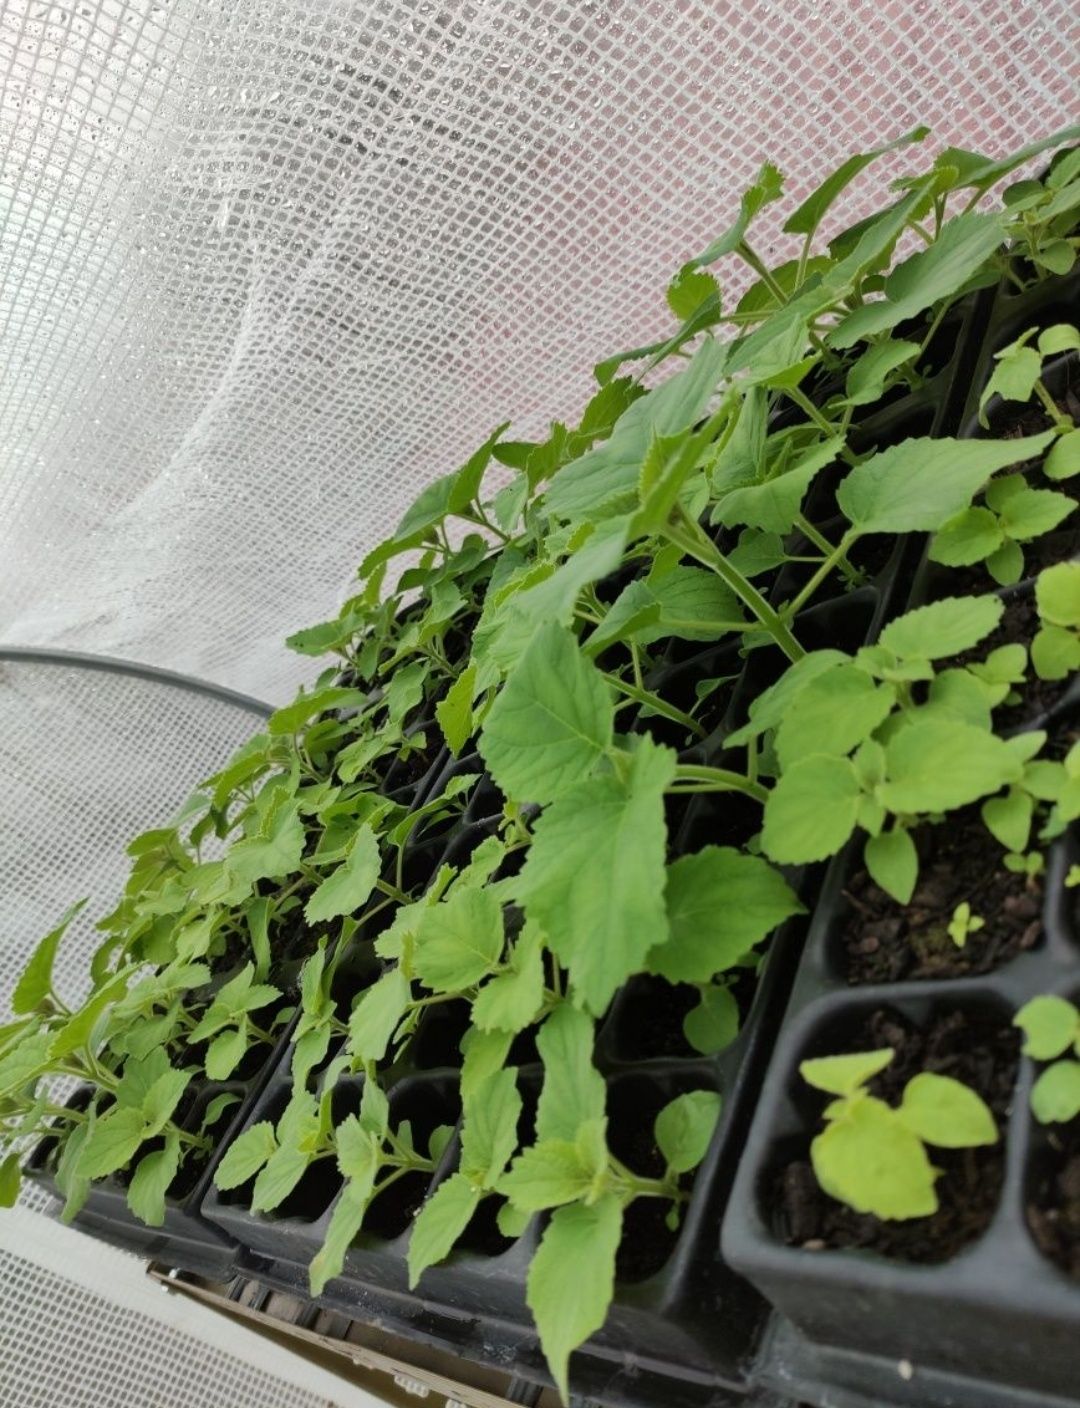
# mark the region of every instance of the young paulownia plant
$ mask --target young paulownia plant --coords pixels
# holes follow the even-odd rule
[[[804,1060],[799,1071],[806,1083],[834,1097],[824,1110],[825,1128],[811,1143],[811,1162],[822,1191],[858,1211],[891,1221],[932,1216],[939,1208],[936,1183],[942,1172],[933,1166],[926,1146],[953,1149],[972,1148],[996,1143],[999,1135],[992,1113],[977,1093],[955,1079],[929,1072],[918,1073],[907,1082],[898,1105],[894,1107],[869,1092],[868,1085],[895,1057],[891,1048]]]
[[[1030,1099],[1032,1112],[1042,1124],[1067,1123],[1080,1115],[1080,1012],[1073,1003],[1058,995],[1043,995],[1030,999],[1017,1013],[1013,1021],[1024,1033],[1023,1053],[1037,1061],[1050,1063],[1039,1075],[1032,1088]]]
[[[177,1170],[208,1166],[227,1095],[196,1118],[188,1094],[253,1068],[293,1016],[285,1109],[249,1124],[220,1159],[215,1182],[259,1217],[279,1217],[315,1165],[335,1183],[327,1236],[310,1269],[316,1294],[344,1271],[369,1208],[404,1178],[432,1184],[410,1234],[409,1275],[421,1287],[487,1201],[506,1237],[543,1220],[526,1291],[553,1377],[566,1396],[571,1352],[605,1322],[627,1207],[657,1199],[675,1230],[722,1111],[723,1090],[686,1089],[657,1114],[649,1169],[625,1162],[595,1050],[598,1028],[631,978],[689,997],[682,1035],[699,1058],[724,1052],[739,1038],[740,1004],[777,928],[800,911],[798,871],[864,832],[867,864],[894,897],[909,898],[918,872],[912,829],[980,801],[990,831],[1027,865],[1029,835],[1065,825],[1080,794],[1080,761],[1042,759],[1043,733],[1005,737],[994,716],[1028,678],[1025,648],[979,649],[1002,619],[998,597],[953,595],[894,620],[862,650],[807,649],[806,607],[864,584],[868,549],[919,533],[956,545],[974,510],[984,557],[1006,572],[1016,553],[1067,515],[1026,479],[1038,458],[1068,472],[1074,444],[1060,414],[1045,433],[1008,439],[914,439],[881,449],[856,448],[858,422],[880,399],[923,387],[961,301],[1002,278],[1035,283],[1072,258],[1079,178],[1075,151],[1056,151],[1044,181],[1014,183],[1003,207],[974,208],[1025,161],[1078,139],[1074,128],[999,161],[951,148],[894,184],[880,207],[850,229],[825,230],[836,199],[885,152],[906,161],[928,134],[922,127],[845,163],[787,215],[778,256],[766,263],[755,221],[784,196],[782,175],[766,162],[727,229],[678,272],[667,293],[676,324],[666,337],[602,361],[582,416],[535,441],[509,440],[500,425],[465,463],[427,486],[390,537],[361,563],[356,590],[335,618],[291,636],[293,649],[331,662],[199,791],[179,820],[132,843],[132,875],[91,965],[92,995],[69,1011],[46,980],[58,938],[49,937],[17,992],[16,1021],[0,1032],[3,1196],[15,1197],[20,1141],[44,1134],[55,1141],[52,1168],[74,1211],[96,1177],[129,1176],[133,1210],[159,1219]],[[960,1129],[969,1145],[992,1137],[976,1097],[916,1076],[896,1111],[869,1094],[870,1069],[844,1076],[823,1135],[825,1176],[886,1216],[926,1215],[935,1183],[925,1145]],[[420,1130],[395,1114],[394,1084],[440,1009],[462,1020],[459,1129]],[[733,796],[747,826],[687,845],[678,818],[700,798]],[[730,732],[720,698],[748,659],[771,679]],[[901,1152],[882,1192],[868,1191],[851,1152],[879,1161],[885,1143]],[[539,1092],[519,1079],[510,1051],[534,1038],[543,1068]],[[712,661],[682,690],[666,666],[700,650]],[[77,1075],[84,1089],[66,1106],[47,1095],[54,1076]],[[721,290],[719,260],[752,277],[739,298]],[[1069,632],[1051,581],[1044,625]]]

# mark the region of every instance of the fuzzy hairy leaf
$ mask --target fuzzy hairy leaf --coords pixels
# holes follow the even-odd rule
[[[817,755],[801,759],[785,772],[771,792],[765,805],[762,844],[765,853],[775,862],[801,864],[824,859],[841,848],[855,827],[862,790],[855,768],[848,759]]]
[[[493,704],[480,737],[480,750],[497,784],[509,799],[524,802],[550,802],[586,777],[612,743],[614,713],[610,690],[599,672],[581,652],[572,633],[554,622],[540,628]]]
[[[811,1143],[811,1157],[814,1173],[824,1192],[862,1213],[869,1213],[884,1219],[901,1220],[932,1215],[938,1206],[933,1169],[920,1139],[882,1102],[869,1096],[850,1103],[842,1117],[832,1121]]]
[[[167,1137],[163,1148],[143,1156],[136,1167],[127,1192],[127,1203],[133,1213],[149,1226],[162,1226],[165,1219],[165,1202],[167,1191],[176,1177],[179,1167],[181,1148],[179,1136],[172,1132]]]
[[[349,1180],[343,1189],[334,1207],[323,1245],[312,1261],[309,1272],[309,1284],[313,1295],[321,1295],[328,1282],[341,1272],[346,1255],[361,1227],[371,1196],[372,1188],[363,1181]]]
[[[993,473],[1005,466],[1035,457],[1051,442],[1053,431],[1038,435],[1005,441],[915,438],[878,452],[852,470],[837,490],[838,505],[859,533],[934,532],[969,505],[972,498]]]
[[[649,950],[647,968],[671,982],[708,983],[717,974],[731,968],[778,925],[802,908],[784,878],[760,857],[745,855],[730,847],[711,846],[675,861],[667,869],[666,899],[670,936],[667,941]]]
[[[410,984],[401,968],[395,967],[386,972],[361,997],[349,1018],[350,1046],[359,1061],[381,1061],[385,1055],[387,1047],[411,1000]]]
[[[463,889],[421,912],[414,936],[413,967],[416,974],[429,989],[436,992],[455,992],[472,987],[489,975],[498,963],[504,944],[502,907],[495,893],[489,889]]]
[[[424,1270],[445,1258],[464,1231],[480,1202],[481,1192],[463,1173],[455,1173],[445,1180],[424,1203],[416,1217],[410,1236],[408,1250],[409,1286],[414,1289]]]
[[[482,987],[473,1002],[472,1011],[473,1023],[484,1032],[497,1030],[514,1033],[521,1031],[534,1020],[541,1008],[544,996],[543,948],[542,936],[534,926],[526,925],[511,954],[509,970],[493,975]]]
[[[890,622],[881,633],[878,643],[902,658],[942,659],[972,648],[992,632],[1000,621],[1004,608],[999,596],[989,595],[980,597],[948,597],[910,611]]]
[[[1018,1010],[1012,1023],[1023,1031],[1026,1038],[1022,1049],[1024,1054],[1041,1061],[1053,1059],[1061,1055],[1071,1046],[1080,1041],[1080,1013],[1072,1003],[1062,997],[1053,995],[1041,995],[1031,999]]]
[[[706,1154],[720,1114],[722,1097],[713,1090],[694,1090],[676,1097],[661,1110],[655,1122],[655,1134],[656,1142],[669,1168],[677,1173],[685,1173],[698,1166]]]
[[[369,898],[379,877],[380,857],[378,840],[370,825],[364,823],[359,827],[342,864],[320,883],[306,903],[304,914],[309,923],[316,923],[355,913]]]
[[[955,1079],[930,1072],[919,1072],[907,1083],[898,1112],[899,1118],[921,1139],[938,1147],[951,1148],[974,1147],[996,1143],[999,1136],[993,1115],[982,1099],[976,1092]]]
[[[878,684],[864,671],[851,664],[837,666],[813,678],[797,696],[797,706],[786,715],[776,733],[775,748],[782,768],[788,769],[800,759],[814,753],[842,756],[851,752],[883,722],[895,703],[895,692],[889,686]]]
[[[908,722],[885,744],[887,781],[878,788],[879,799],[889,810],[900,813],[924,813],[953,810],[995,792],[1008,783],[1019,781],[1024,769],[1003,740],[973,725],[941,717],[927,717]]]
[[[1040,1123],[1067,1123],[1080,1115],[1080,1060],[1060,1060],[1047,1067],[1036,1080],[1031,1093],[1031,1109]]]
[[[594,1023],[586,1014],[565,1001],[555,1008],[538,1033],[537,1044],[544,1068],[544,1080],[537,1107],[536,1132],[538,1140],[574,1140],[581,1125],[604,1118],[606,1093],[603,1079],[593,1065]]]
[[[224,1192],[240,1186],[255,1175],[275,1152],[278,1146],[273,1126],[269,1121],[260,1121],[245,1130],[234,1140],[218,1165],[214,1175],[215,1186]]]
[[[571,1352],[603,1325],[614,1291],[615,1256],[622,1233],[622,1208],[617,1195],[608,1193],[589,1206],[575,1202],[554,1212],[530,1265],[527,1281],[527,1301],[536,1322],[545,1356],[564,1400],[568,1397],[568,1363]]]
[[[546,935],[548,946],[569,972],[576,999],[596,1015],[604,1010],[613,995],[632,973],[642,970],[648,950],[667,935],[667,917],[664,904],[665,850],[664,791],[674,775],[675,754],[644,737],[626,765],[626,777],[602,776],[568,789],[544,812],[535,826],[533,842],[516,888],[528,915]]]
[[[82,910],[88,901],[84,898],[70,907],[58,923],[39,943],[22,972],[10,1000],[11,1011],[18,1015],[25,1015],[33,1011],[48,995],[51,989],[53,967],[58,946],[71,922]]]

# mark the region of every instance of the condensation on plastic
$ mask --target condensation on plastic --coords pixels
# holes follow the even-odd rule
[[[335,610],[356,564],[428,478],[453,467],[505,417],[524,435],[581,409],[593,361],[670,325],[661,290],[671,273],[721,228],[764,156],[779,162],[796,197],[838,160],[925,121],[945,141],[1000,154],[1063,123],[1075,105],[1080,24],[1073,0],[750,0],[77,0],[4,0],[0,31],[0,641],[96,650],[181,669],[279,700],[312,666],[284,652],[282,636]],[[911,158],[898,155],[855,188],[835,214],[851,219]],[[775,225],[765,222],[761,254],[782,258]]]

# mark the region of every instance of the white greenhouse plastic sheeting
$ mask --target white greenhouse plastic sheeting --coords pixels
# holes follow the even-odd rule
[[[311,666],[286,654],[282,636],[332,611],[362,554],[430,476],[454,467],[505,418],[526,434],[583,406],[592,362],[669,324],[662,290],[675,268],[709,241],[766,155],[780,166],[799,195],[843,157],[926,122],[939,140],[999,154],[1062,125],[1077,96],[1075,0],[856,0],[852,3],[658,3],[646,0],[77,0],[5,0],[0,7],[0,130],[4,219],[0,242],[0,640],[96,650],[180,668],[280,701]],[[839,221],[911,156],[878,166],[835,212]]]
[[[662,291],[672,272],[722,227],[764,157],[778,163],[797,198],[844,157],[926,122],[933,141],[1000,154],[1063,125],[1076,103],[1079,21],[1073,0],[883,0],[705,3],[638,0],[170,0],[0,0],[0,643],[104,652],[192,673],[279,703],[314,667],[283,649],[283,636],[334,611],[358,561],[430,477],[454,467],[505,418],[525,437],[584,405],[594,360],[653,337],[669,324]],[[91,893],[95,915],[109,907],[125,873],[125,838],[166,816],[253,724],[240,709],[159,686],[56,666],[0,665],[1,854],[4,907],[0,1007],[24,954],[74,897]],[[5,1408],[314,1408],[323,1401],[109,1297],[6,1242],[0,1217],[0,1396]],[[834,211],[844,221],[911,157],[883,161]],[[93,931],[83,920],[61,970],[73,994]]]

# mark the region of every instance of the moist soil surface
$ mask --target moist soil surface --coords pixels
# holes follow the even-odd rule
[[[1036,1185],[1027,1209],[1028,1224],[1035,1241],[1042,1253],[1073,1277],[1080,1279],[1080,1122],[1074,1121],[1072,1125],[1060,1130],[1056,1128],[1050,1137],[1055,1147],[1052,1157]]]
[[[906,979],[948,978],[990,972],[1037,944],[1042,936],[1042,882],[1004,869],[1002,847],[990,834],[974,808],[939,826],[920,828],[914,835],[920,855],[919,880],[909,905],[900,905],[876,884],[864,868],[857,871],[843,892],[849,907],[849,917],[840,932],[841,959],[849,982],[855,985],[890,983]],[[957,946],[947,931],[956,907],[966,901],[984,926],[967,937],[963,948]]]
[[[819,1188],[808,1159],[794,1160],[779,1172],[772,1194],[780,1235],[789,1243],[809,1250],[864,1248],[898,1260],[930,1264],[946,1261],[986,1231],[999,1201],[1004,1169],[1004,1144],[995,1145],[973,1149],[932,1149],[932,1163],[943,1172],[936,1184],[940,1210],[930,1217],[891,1222],[857,1212],[830,1198]],[[1002,1131],[1013,1094],[1020,1034],[1005,1021],[956,1010],[944,1012],[920,1028],[890,1009],[879,1009],[839,1048],[852,1051],[891,1047],[897,1052],[892,1063],[868,1084],[872,1093],[895,1106],[908,1080],[921,1070],[949,1076],[976,1090],[991,1108]]]

